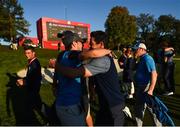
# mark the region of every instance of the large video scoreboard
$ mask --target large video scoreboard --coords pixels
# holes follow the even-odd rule
[[[58,39],[57,34],[66,30],[71,30],[73,32],[77,33],[81,38],[85,38],[87,39],[87,43],[89,42],[90,34],[90,24],[81,23],[79,22],[75,22],[64,20],[52,19],[54,18],[41,17],[37,22],[37,32],[39,41],[41,44],[43,48],[53,49],[57,49],[58,47],[58,43],[62,43],[59,38]],[[64,45],[62,44],[61,45],[61,49],[64,49]],[[88,46],[88,44],[85,45]]]

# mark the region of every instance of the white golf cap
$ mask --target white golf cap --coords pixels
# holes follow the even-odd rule
[[[146,45],[143,43],[137,43],[139,44],[135,44],[132,48],[132,49],[137,50],[139,48],[141,48],[147,50]]]

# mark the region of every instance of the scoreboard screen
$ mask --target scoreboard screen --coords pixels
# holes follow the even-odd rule
[[[48,41],[58,41],[59,39],[57,36],[57,34],[62,32],[66,30],[69,30],[73,32],[78,34],[81,38],[88,38],[88,27],[78,26],[64,24],[60,24],[51,22],[46,22],[47,32],[47,37]]]
[[[66,30],[69,30],[73,32],[78,34],[84,41],[85,39],[87,43],[84,44],[84,47],[88,49],[89,48],[90,34],[90,24],[85,23],[81,22],[77,22],[66,20],[57,19],[53,18],[45,17],[41,17],[41,18],[37,20],[36,25],[37,23],[37,34],[39,42],[43,48],[52,49],[58,49],[58,45],[60,42],[61,41],[60,38],[57,37],[58,33],[61,33]],[[64,50],[64,44],[60,45],[61,50]]]

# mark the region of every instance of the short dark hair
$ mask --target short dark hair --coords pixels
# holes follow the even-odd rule
[[[95,31],[91,32],[90,37],[93,37],[95,40],[96,44],[100,44],[98,43],[103,42],[106,48],[107,44],[107,34],[103,31],[98,30],[100,31]]]
[[[24,51],[28,50],[32,50],[34,53],[35,49],[35,48],[31,46],[24,46]]]
[[[162,41],[161,44],[163,48],[169,47],[169,43],[166,41]]]
[[[73,33],[73,32],[68,30],[66,31],[61,32],[63,33],[58,33],[58,35],[57,36],[62,39],[62,41],[66,48],[70,48],[69,47],[72,43],[74,41],[78,41],[82,42],[82,40],[77,33]]]

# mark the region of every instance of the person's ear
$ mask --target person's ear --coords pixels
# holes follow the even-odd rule
[[[104,48],[104,42],[100,42],[102,48]]]

